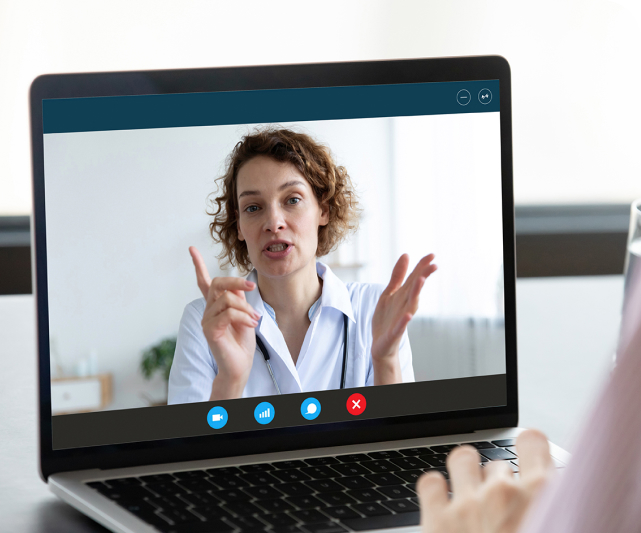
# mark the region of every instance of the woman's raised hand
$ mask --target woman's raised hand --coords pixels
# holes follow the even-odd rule
[[[422,258],[403,284],[409,263],[409,254],[403,254],[397,262],[393,270],[390,282],[379,298],[372,321],[372,332],[373,336],[372,353],[375,377],[375,384],[386,384],[400,382],[400,365],[398,359],[399,346],[406,327],[418,308],[420,292],[426,279],[438,268],[432,263],[434,255],[430,254]]]
[[[255,289],[255,283],[236,277],[217,277],[212,280],[209,275],[202,255],[194,246],[189,249],[195,267],[198,286],[207,303],[201,324],[206,339],[218,366],[218,372],[212,387],[211,400],[235,398],[241,397],[251,370],[256,345],[254,329],[258,323],[259,315],[246,300],[245,292]]]

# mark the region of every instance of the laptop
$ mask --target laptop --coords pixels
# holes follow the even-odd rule
[[[40,472],[53,493],[113,532],[316,533],[381,530],[418,530],[420,513],[414,483],[423,472],[444,469],[448,451],[464,442],[479,449],[479,462],[506,461],[518,474],[518,418],[514,219],[512,168],[510,68],[505,58],[488,56],[179,70],[42,75],[33,82],[30,94],[33,171],[33,263],[38,325]],[[349,187],[356,224],[344,224],[326,248],[312,248],[305,268],[317,268],[320,295],[309,311],[309,324],[297,357],[291,356],[265,284],[272,264],[256,256],[247,228],[264,237],[293,226],[295,204],[310,200],[303,217],[316,213],[329,197],[338,198],[328,216],[331,225]],[[188,249],[194,246],[210,279],[255,278],[259,287],[245,297],[260,314],[250,378],[236,393],[216,396],[213,385],[224,376],[223,348],[208,338],[203,314],[210,308]],[[409,254],[407,275],[431,252],[439,269],[427,276],[395,352],[403,372],[387,382],[373,359],[373,327],[380,300],[400,257]],[[302,176],[300,194],[268,187],[271,173],[241,176],[253,161]],[[330,192],[319,193],[313,153],[319,155],[336,178]],[[252,178],[259,188],[235,219],[231,207]],[[268,150],[237,159],[260,135],[281,139]],[[569,454],[551,444],[556,466],[564,466]],[[293,148],[284,137],[309,148]],[[276,250],[269,260],[285,262]]]

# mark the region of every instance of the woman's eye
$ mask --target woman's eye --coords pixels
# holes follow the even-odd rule
[[[297,197],[293,197],[293,198],[288,199],[288,203],[294,200],[296,201],[290,204],[291,205],[296,205],[301,199]]]
[[[258,208],[257,206],[253,205],[252,206],[248,206],[245,210],[247,212],[251,213],[255,212],[254,210]]]

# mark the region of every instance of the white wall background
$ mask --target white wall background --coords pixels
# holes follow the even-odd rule
[[[222,274],[215,256],[221,251],[208,234],[207,196],[216,189],[215,178],[222,173],[225,158],[239,138],[253,126],[223,126],[58,134],[44,136],[50,332],[57,363],[68,373],[79,360],[96,350],[99,370],[113,373],[115,382],[114,408],[144,406],[141,393],[162,397],[162,381],[146,383],[138,370],[143,350],[176,332],[185,304],[200,296],[187,248],[194,244],[205,254],[211,276]],[[499,124],[497,113],[389,119],[348,120],[283,124],[309,133],[330,146],[338,162],[348,169],[365,210],[360,231],[333,256],[322,259],[328,263],[361,264],[362,268],[335,269],[343,279],[387,284],[392,268],[401,253],[410,252],[412,266],[429,251],[437,253],[440,270],[430,278],[423,291],[420,310],[409,330],[417,380],[451,378],[504,372]],[[466,157],[460,157],[459,146],[466,146]]]
[[[534,3],[505,0],[366,0],[310,2],[284,0],[275,6],[261,1],[186,0],[182,2],[163,0],[120,0],[98,3],[75,0],[46,1],[42,0],[0,1],[0,214],[27,214],[30,210],[30,164],[27,96],[29,84],[40,73],[196,67],[489,54],[503,54],[511,63],[513,78],[513,103],[515,194],[519,203],[596,202],[626,202],[641,195],[641,161],[636,155],[640,140],[641,107],[635,104],[641,80],[636,58],[641,45],[641,4],[636,0],[544,0]]]

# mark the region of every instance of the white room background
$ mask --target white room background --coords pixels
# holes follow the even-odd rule
[[[310,2],[283,0],[278,7],[258,0],[232,2],[225,0],[115,0],[107,2],[24,0],[0,0],[0,214],[27,214],[31,211],[28,93],[29,83],[43,73],[173,68],[497,54],[507,58],[512,68],[515,196],[517,203],[577,203],[628,202],[641,195],[641,159],[637,157],[641,108],[635,102],[641,79],[637,56],[641,46],[641,3],[637,0],[543,0],[533,3],[504,0],[365,0]]]
[[[150,397],[160,401],[165,389],[160,379],[147,383],[138,371],[143,350],[165,337],[175,335],[185,304],[200,296],[187,247],[194,244],[204,253],[212,276],[223,274],[215,257],[221,249],[213,243],[208,231],[207,196],[216,189],[215,178],[222,173],[226,155],[251,125],[59,134],[45,136],[45,182],[47,198],[47,246],[52,252],[48,258],[50,334],[55,350],[52,367],[68,372],[92,352],[97,354],[98,370],[114,376],[114,400],[110,408],[143,407]],[[388,282],[394,264],[402,253],[410,253],[411,267],[425,254],[435,252],[439,269],[425,284],[419,311],[409,328],[416,378],[424,380],[504,373],[501,198],[498,112],[391,119],[373,119],[282,124],[306,132],[330,146],[339,164],[348,168],[364,208],[360,231],[334,253],[324,259],[344,281]]]

